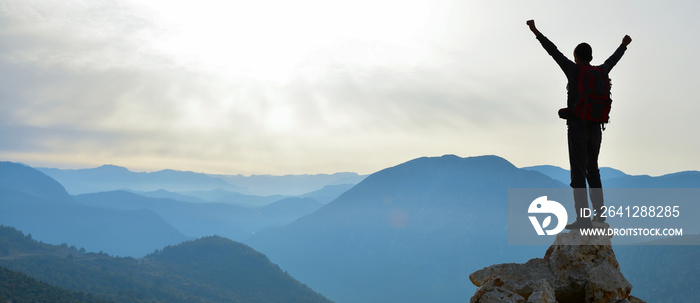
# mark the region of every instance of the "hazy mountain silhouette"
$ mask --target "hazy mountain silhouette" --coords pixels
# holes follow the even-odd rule
[[[286,175],[282,176],[262,175],[245,176],[241,175],[217,175],[173,170],[169,169],[153,172],[133,172],[126,168],[112,165],[104,165],[96,168],[84,169],[70,169],[36,168],[61,183],[69,193],[75,195],[79,194],[120,190],[128,190],[140,192],[147,192],[161,190],[180,193],[185,192],[204,192],[218,190],[256,196],[278,196],[282,197],[297,196],[321,189],[326,185],[356,184],[366,177],[351,173],[320,174],[312,175]],[[209,200],[213,202],[223,202]]]
[[[25,165],[8,162],[0,162],[0,189],[5,189],[17,191],[25,194],[29,196],[41,199],[49,199],[57,201],[66,201],[70,199],[69,195],[61,184],[57,182],[53,179],[37,170]]]
[[[68,243],[94,251],[108,251],[113,254],[138,256],[146,254],[166,245],[178,243],[189,239],[152,211],[143,209],[125,211],[94,207],[77,204],[59,184],[44,174],[28,166],[4,162],[0,168],[0,175],[4,179],[0,186],[0,224],[16,227],[32,234],[42,241],[58,244]]]
[[[518,169],[504,159],[494,156],[464,158],[444,156],[433,158],[420,158],[374,173],[347,191],[348,185],[331,186],[294,198],[281,196],[263,197],[233,194],[238,197],[249,197],[265,207],[245,207],[222,203],[211,203],[201,198],[161,190],[137,194],[121,191],[71,196],[54,180],[26,166],[10,163],[0,167],[0,223],[20,227],[42,241],[82,246],[92,251],[103,250],[113,254],[112,249],[131,249],[122,255],[139,256],[158,248],[188,239],[174,227],[191,232],[194,237],[216,234],[242,240],[247,235],[257,233],[247,243],[267,254],[296,277],[338,302],[462,302],[476,290],[466,278],[467,274],[487,265],[506,262],[522,262],[541,255],[542,247],[507,246],[507,197],[509,188],[568,188],[568,171],[554,166],[543,166]],[[688,264],[697,262],[698,246],[670,248],[668,257],[663,255],[664,249],[624,249],[619,258],[622,269],[641,297],[665,301],[659,294],[674,294],[666,290],[689,286],[686,281],[697,281],[698,271]],[[630,188],[700,188],[700,172],[690,171],[656,177],[627,175],[615,169],[603,169],[604,186]],[[221,198],[233,192],[227,190],[214,189],[197,192]],[[305,198],[328,201],[334,196],[338,197],[309,215],[293,220],[323,204]],[[646,266],[650,260],[661,260],[665,269]],[[672,298],[693,298],[693,291],[686,291]],[[638,288],[655,290],[651,296]],[[168,238],[168,231],[176,231],[176,237]],[[138,246],[140,255],[133,252]]]
[[[278,201],[292,197],[282,195],[260,196],[243,194],[219,189],[206,191],[192,191],[178,193],[183,196],[193,197],[200,200],[205,200],[210,202],[225,203],[251,207],[259,207],[271,204]],[[325,204],[333,200],[356,184],[339,184],[337,185],[327,185],[320,189],[298,196],[300,197],[311,198]],[[172,197],[179,200],[181,198]]]
[[[518,169],[504,159],[493,156],[466,158],[445,156],[436,158],[419,158],[373,174],[329,204],[281,229],[271,230],[253,237],[249,243],[303,281],[338,302],[462,302],[475,291],[466,278],[466,274],[487,265],[506,262],[523,262],[531,258],[540,257],[544,247],[507,245],[507,196],[509,188],[569,188],[567,184],[532,169]],[[606,169],[607,184],[613,184],[614,180],[628,180],[630,187],[683,185],[687,187],[700,187],[700,183],[695,178],[698,172],[687,172],[659,177],[633,177],[613,169]],[[629,267],[637,267],[637,271],[630,271],[629,276],[638,288],[647,286],[639,273],[650,275],[642,261],[651,258],[664,258],[662,251],[652,251],[627,261],[628,254],[620,258],[622,263]],[[685,262],[693,262],[690,253],[681,254],[678,260],[664,262],[670,266],[682,268]],[[667,272],[657,283],[669,286],[684,283]],[[681,269],[686,278],[690,276],[697,278],[697,274]],[[689,250],[699,252],[698,247],[692,246]],[[635,292],[646,297],[646,292]]]
[[[141,209],[146,209],[155,212],[167,222],[189,237],[200,237],[218,234],[228,238],[243,241],[261,229],[284,225],[312,212],[323,205],[319,202],[310,198],[286,198],[263,207],[252,208],[222,203],[194,203],[175,200],[167,198],[153,198],[141,196],[127,191],[112,191],[79,195],[74,198],[77,203],[109,209],[135,211]]]
[[[540,172],[552,178],[565,184],[570,184],[570,174],[569,170],[556,166],[550,165],[540,165],[538,166],[523,167],[522,169],[536,171]],[[616,169],[608,167],[600,167],[601,180],[605,180],[603,181],[624,177],[630,177],[625,173]],[[606,182],[604,186],[608,187]]]
[[[343,173],[325,174],[284,175],[283,176],[265,175],[252,175],[248,176],[238,175],[217,175],[222,179],[234,184],[248,188],[250,194],[262,196],[280,195],[291,196],[299,196],[314,191],[318,190],[328,185],[356,184],[363,180],[366,176],[360,175],[350,172],[341,172]]]
[[[356,184],[339,184],[337,185],[328,185],[319,190],[314,191],[300,196],[301,197],[311,198],[320,202],[326,204],[334,200],[342,194],[354,186]]]
[[[79,195],[75,197],[76,202],[85,205],[94,206],[106,209],[134,211],[141,209],[145,209],[156,213],[167,222],[185,235],[193,238],[218,234],[234,239],[244,239],[250,236],[254,232],[265,226],[264,222],[259,222],[251,209],[234,205],[218,203],[193,203],[164,198],[149,198],[125,191],[112,191]]]
[[[605,167],[601,169],[601,177],[604,188],[697,188],[700,184],[700,172],[696,171],[688,171],[668,174],[660,176],[654,177],[647,175],[629,175],[619,170],[613,168]],[[522,169],[537,171],[568,185],[570,177],[569,171],[560,167],[549,165],[542,165],[538,166],[526,167]]]
[[[274,226],[279,226],[288,224],[295,220],[311,213],[312,213],[324,205],[320,202],[312,198],[294,197],[290,197],[265,206],[254,209],[254,211],[270,220],[275,222]]]
[[[36,168],[50,176],[65,186],[68,192],[72,194],[78,194],[127,189],[138,191],[152,191],[162,189],[173,191],[182,191],[205,190],[221,189],[240,192],[247,192],[246,188],[234,185],[223,180],[206,174],[172,170],[164,170],[150,173],[144,172],[132,172],[126,168],[112,165],[104,165],[96,168],[86,169],[66,170],[50,168]]]
[[[288,197],[280,195],[262,196],[251,195],[219,189],[212,190],[184,191],[178,193],[179,194],[192,197],[211,202],[220,203],[251,207],[257,207],[264,206]]]
[[[3,181],[0,185],[0,224],[17,227],[32,233],[38,239],[51,243],[66,243],[84,247],[92,251],[101,251],[122,256],[142,256],[164,246],[181,242],[188,239],[218,234],[241,242],[262,229],[282,226],[318,209],[323,204],[311,198],[274,196],[270,197],[249,196],[221,190],[206,192],[230,202],[227,198],[236,197],[244,199],[236,201],[266,205],[265,207],[251,207],[209,202],[194,197],[162,191],[157,194],[197,201],[192,203],[168,198],[152,198],[125,191],[112,191],[70,196],[60,184],[48,176],[31,167],[7,162],[0,165],[0,177]],[[337,188],[323,190],[314,194],[327,197],[339,194]],[[104,168],[110,170],[124,171],[117,167]]]
[[[163,189],[152,191],[131,191],[134,193],[145,197],[167,199],[171,199],[185,202],[196,203],[204,203],[213,202],[196,197],[168,191]]]
[[[612,188],[696,188],[700,187],[700,171],[686,171],[676,173],[668,174],[656,177],[652,177],[647,175],[633,176],[628,176],[606,180],[605,186]]]
[[[329,204],[280,230],[271,231],[252,238],[250,243],[303,281],[338,302],[462,302],[474,290],[467,288],[466,273],[498,261],[531,258],[527,250],[538,254],[542,251],[523,247],[515,251],[507,247],[506,229],[508,188],[521,187],[564,187],[565,185],[537,172],[518,169],[503,158],[492,156],[465,158],[444,156],[437,158],[420,158],[373,174]]]
[[[57,246],[38,243],[14,229],[0,226],[0,265],[30,275],[34,278],[75,292],[90,293],[102,299],[118,302],[168,302],[172,303],[187,302],[310,302],[329,303],[330,301],[294,279],[268,260],[265,256],[245,245],[220,237],[212,236],[167,247],[141,259],[111,257],[104,254],[86,253],[67,246]]]

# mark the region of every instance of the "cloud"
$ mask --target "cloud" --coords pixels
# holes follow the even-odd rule
[[[67,158],[77,153],[87,161],[99,163],[117,159],[127,162],[168,161],[159,165],[171,165],[183,159],[201,164],[207,160],[245,171],[324,171],[329,164],[367,172],[386,165],[386,157],[406,159],[432,153],[453,153],[456,146],[471,145],[476,151],[481,144],[470,144],[490,137],[489,132],[523,118],[522,106],[513,106],[513,98],[493,89],[494,80],[479,57],[485,51],[478,43],[466,51],[456,51],[453,45],[438,53],[428,45],[419,45],[410,34],[398,40],[381,41],[371,29],[362,30],[369,38],[353,36],[350,28],[344,28],[346,40],[329,40],[296,59],[281,78],[270,78],[261,73],[243,74],[236,70],[241,59],[224,60],[225,71],[162,52],[161,45],[146,38],[169,34],[148,19],[113,2],[101,5],[73,1],[73,6],[50,8],[35,3],[18,7],[5,17],[10,28],[2,36],[14,39],[12,46],[0,53],[0,64],[13,75],[1,91],[5,133],[14,138],[2,147],[5,153],[50,153]],[[201,47],[217,47],[216,40],[208,39]],[[387,30],[395,34],[404,29],[394,27]],[[360,162],[343,158],[361,158]]]
[[[451,153],[466,155],[498,154],[524,165],[548,163],[566,166],[565,143],[560,136],[566,129],[554,114],[564,101],[566,80],[523,23],[539,10],[521,5],[509,11],[494,3],[436,2],[364,2],[335,7],[331,3],[306,1],[283,12],[269,12],[269,5],[217,7],[205,0],[195,13],[190,6],[165,3],[145,2],[75,0],[56,4],[39,1],[5,1],[0,4],[0,131],[0,156],[20,159],[28,157],[70,163],[115,163],[142,169],[172,168],[242,173],[300,173],[351,170],[367,173],[413,157]],[[638,117],[650,117],[652,109],[634,115],[628,99],[650,107],[660,95],[683,101],[689,94],[688,89],[674,84],[697,69],[697,56],[688,55],[684,60],[670,60],[677,37],[656,37],[650,41],[664,41],[665,46],[657,47],[643,37],[636,39],[614,75],[615,117],[623,125],[639,124]],[[565,53],[578,42],[583,31],[560,16],[548,15],[537,19]],[[588,30],[602,33],[594,43],[602,53],[615,48],[625,24],[610,23],[608,27]],[[645,66],[662,75],[668,88],[649,93]],[[689,111],[681,110],[682,122],[670,119],[662,124],[669,129],[693,129]],[[635,144],[616,147],[614,158],[635,150]],[[682,54],[692,54],[699,46],[683,40]],[[656,51],[667,59],[650,62],[643,60]],[[624,134],[610,136],[635,137],[635,130],[620,126]],[[664,145],[681,146],[673,136],[665,136]],[[691,109],[698,106],[678,100],[677,108]],[[609,16],[621,11],[619,5],[610,8]],[[654,124],[646,123],[642,130],[653,132]],[[664,66],[672,67],[673,73],[665,72]],[[343,14],[348,7],[354,14]]]

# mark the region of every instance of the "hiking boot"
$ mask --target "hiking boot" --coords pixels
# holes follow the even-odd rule
[[[592,228],[592,224],[590,220],[591,219],[585,218],[587,219],[578,219],[574,222],[566,225],[565,228],[569,230],[581,229],[584,228]]]

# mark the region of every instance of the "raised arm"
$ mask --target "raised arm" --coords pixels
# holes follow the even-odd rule
[[[621,44],[620,45],[616,50],[602,65],[608,72],[617,64],[624,54],[626,50],[628,45],[630,44],[632,40],[630,36],[629,35],[625,35],[622,40]]]
[[[528,20],[526,23],[530,29],[535,35],[543,47],[547,52],[555,61],[559,65],[562,70],[568,77],[571,73],[571,71],[577,69],[576,64],[561,53],[553,43],[546,37],[536,28],[534,20]]]

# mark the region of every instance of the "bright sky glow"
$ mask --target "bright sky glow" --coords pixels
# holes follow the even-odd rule
[[[612,122],[605,134],[600,165],[618,168],[633,174],[660,174],[686,170],[700,170],[700,142],[691,135],[700,128],[696,113],[700,111],[700,103],[694,88],[700,66],[700,44],[693,38],[700,22],[693,14],[700,6],[697,2],[591,1],[586,4],[592,13],[583,12],[573,3],[558,1],[482,1],[422,0],[296,1],[266,0],[258,1],[70,0],[66,1],[6,0],[0,2],[0,159],[38,166],[77,168],[111,163],[137,170],[173,169],[238,174],[332,173],[338,171],[369,173],[421,156],[497,154],[520,166],[550,164],[567,167],[565,126],[555,113],[564,103],[566,82],[562,73],[525,26],[525,20],[535,19],[539,27],[567,56],[581,40],[594,46],[594,63],[600,63],[615,50],[624,34],[632,35],[633,43],[611,75],[614,84]]]

